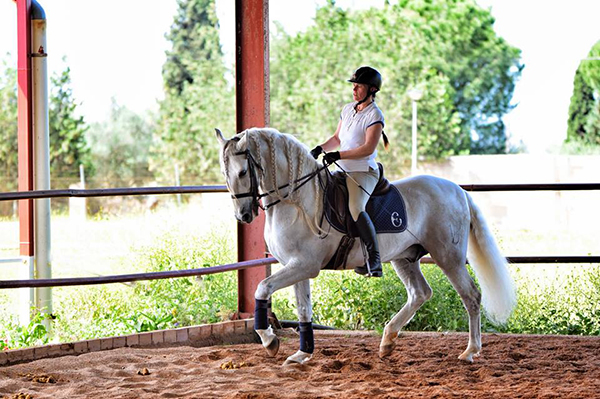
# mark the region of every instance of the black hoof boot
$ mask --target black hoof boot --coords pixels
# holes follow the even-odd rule
[[[383,274],[375,229],[368,214],[365,212],[361,212],[356,222],[359,234],[361,239],[365,245],[368,256],[368,269],[367,265],[355,268],[355,273],[366,275],[372,277],[381,277]]]

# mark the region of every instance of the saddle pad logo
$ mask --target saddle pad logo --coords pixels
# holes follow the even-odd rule
[[[393,212],[391,215],[391,222],[394,227],[400,227],[402,224],[402,219],[399,215],[398,212]]]

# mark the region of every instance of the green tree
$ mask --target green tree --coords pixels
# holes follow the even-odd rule
[[[600,93],[600,39],[592,46],[585,60],[581,63],[580,67],[582,71],[584,79],[589,86],[591,86],[596,93]]]
[[[488,10],[480,8],[473,0],[448,0],[442,1],[420,0],[402,0],[397,7],[401,10],[406,9],[416,11],[420,17],[415,19],[414,28],[419,30],[425,36],[424,51],[428,66],[448,77],[451,85],[452,101],[460,117],[463,142],[469,142],[469,153],[506,153],[506,135],[502,116],[512,109],[511,101],[515,83],[520,76],[523,66],[520,62],[520,50],[508,45],[505,40],[497,36],[493,29],[494,19]]]
[[[595,147],[600,145],[600,41],[597,41],[590,50],[586,59],[581,62],[575,74],[573,92],[569,109],[569,114],[567,138],[567,142],[574,142],[588,146]]]
[[[590,115],[593,112],[595,103],[593,88],[587,84],[584,78],[580,66],[576,72],[574,80],[574,86],[569,109],[569,114],[567,136],[567,141],[579,141],[584,142],[588,141],[587,126]]]
[[[0,74],[0,190],[5,191],[12,191],[17,189],[17,184],[18,172],[17,168],[18,158],[18,149],[17,138],[18,132],[17,111],[18,107],[17,88],[17,73],[16,69],[8,66],[6,61],[3,61],[3,74]]]
[[[380,70],[384,78],[383,88],[376,98],[386,117],[386,131],[392,142],[390,152],[380,154],[387,165],[398,166],[398,159],[406,159],[411,147],[411,101],[406,93],[416,87],[425,93],[419,104],[419,154],[436,159],[455,154],[506,152],[506,138],[501,117],[509,111],[515,81],[521,73],[520,51],[510,46],[493,31],[494,21],[489,12],[480,8],[471,0],[446,0],[442,1],[408,0],[395,5],[386,4],[384,8],[359,11],[348,11],[336,6],[334,0],[317,10],[314,26],[294,36],[288,35],[280,26],[275,33],[271,53],[271,119],[273,126],[285,131],[302,134],[302,140],[312,145],[334,131],[342,105],[350,101],[350,86],[346,81],[357,66],[368,64]]]
[[[152,116],[145,118],[135,113],[124,106],[120,105],[113,98],[110,113],[105,121],[92,124],[86,136],[91,148],[91,157],[96,173],[97,179],[101,179],[100,185],[111,187],[144,186],[153,176],[149,170],[149,150],[152,143],[152,138],[154,123]]]
[[[51,87],[49,101],[49,127],[50,149],[50,165],[52,178],[59,178],[77,177],[79,173],[79,165],[83,165],[88,174],[93,173],[89,146],[87,145],[85,133],[88,127],[83,117],[77,115],[77,104],[71,88],[70,68],[66,67],[62,72],[51,77]]]
[[[151,169],[164,178],[172,176],[175,162],[179,164],[182,181],[194,183],[218,180],[218,145],[213,137],[214,128],[219,127],[226,131],[233,132],[235,119],[235,107],[233,89],[226,79],[226,69],[219,40],[219,29],[214,0],[178,0],[178,11],[167,37],[172,44],[171,50],[167,51],[167,60],[163,67],[163,74],[165,98],[160,105],[160,116],[152,152]]]
[[[89,172],[92,171],[89,154],[84,134],[87,128],[83,118],[76,116],[77,105],[74,99],[70,85],[70,69],[66,68],[63,72],[51,78],[50,85],[49,112],[51,178],[59,177],[78,176],[79,164],[83,164]],[[13,190],[17,189],[18,169],[18,121],[17,76],[16,69],[8,66],[6,61],[3,61],[3,73],[0,77],[0,175],[2,190]]]

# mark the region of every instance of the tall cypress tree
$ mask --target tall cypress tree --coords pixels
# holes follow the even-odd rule
[[[567,136],[567,141],[575,141],[586,142],[587,132],[586,126],[589,118],[594,108],[594,93],[592,87],[586,83],[581,68],[578,68],[575,75],[573,92],[569,108],[569,114]]]
[[[172,42],[172,48],[166,53],[167,59],[163,67],[163,76],[165,97],[160,106],[160,118],[153,145],[151,165],[153,171],[166,180],[171,182],[175,163],[179,165],[182,183],[193,183],[215,181],[218,175],[218,147],[213,134],[215,126],[232,133],[235,120],[235,107],[233,91],[225,76],[227,71],[223,61],[223,55],[219,40],[219,28],[214,0],[178,0],[178,10],[170,31],[166,37]]]
[[[50,81],[49,115],[50,161],[52,179],[59,177],[79,177],[79,165],[83,164],[88,174],[92,172],[90,152],[85,135],[88,127],[82,116],[77,115],[77,105],[71,89],[70,69],[67,67],[64,71],[52,77]],[[4,61],[4,76],[0,76],[0,190],[14,190],[17,186],[18,163],[17,156],[18,150],[17,139],[18,134],[17,105],[17,74],[15,69],[7,66]],[[56,186],[55,180],[52,186]]]
[[[567,142],[577,142],[587,145],[596,146],[600,145],[600,39],[591,48],[586,59],[581,62],[576,72],[574,80],[574,86],[569,109],[569,115],[567,137]]]
[[[49,101],[49,116],[50,162],[51,174],[53,178],[57,177],[66,178],[79,176],[79,165],[83,164],[87,174],[92,173],[91,154],[84,133],[89,129],[83,117],[77,114],[77,104],[73,96],[71,86],[70,70],[68,66],[64,71],[51,78],[51,91]]]

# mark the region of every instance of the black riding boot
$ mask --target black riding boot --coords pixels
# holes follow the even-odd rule
[[[356,222],[361,240],[365,245],[368,255],[368,262],[370,271],[372,277],[381,277],[383,273],[382,268],[375,229],[369,216],[366,212],[361,212]],[[355,268],[355,272],[359,274],[367,275],[368,271],[366,266],[367,265]]]

